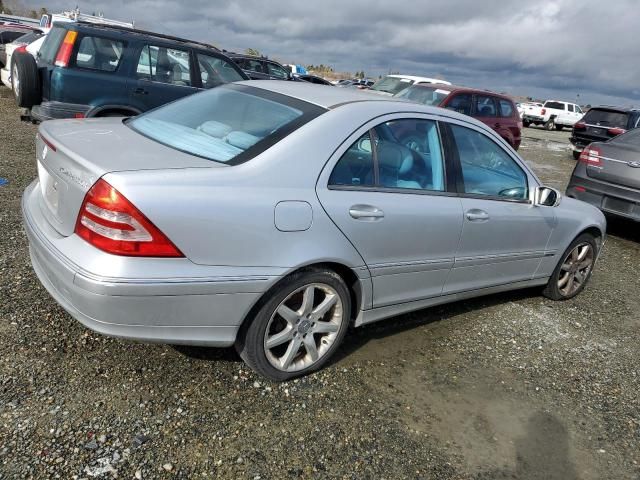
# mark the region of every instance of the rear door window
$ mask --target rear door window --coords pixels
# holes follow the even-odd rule
[[[124,43],[116,40],[104,38],[88,36],[84,36],[80,42],[76,56],[76,67],[107,72],[113,72],[118,68],[124,48]]]
[[[48,64],[52,64],[56,55],[61,42],[66,34],[67,30],[61,27],[53,27],[46,37],[40,50],[38,56],[41,61]]]
[[[568,107],[568,111],[570,112],[574,112],[574,108],[572,104],[569,104]]]
[[[374,180],[373,142],[368,131],[348,148],[337,163],[332,172],[329,181],[329,185],[336,186],[374,186]]]
[[[586,123],[592,125],[611,127],[627,128],[628,114],[624,112],[619,112],[607,110],[595,109],[590,109],[586,114],[582,120]]]
[[[497,107],[494,98],[495,97],[483,95],[476,95],[476,114],[481,117],[497,117]]]
[[[171,48],[147,45],[141,51],[136,72],[138,78],[142,78],[157,82],[162,83],[180,86],[191,86],[190,59],[189,51],[183,50],[178,50]]]
[[[501,99],[499,100],[500,110],[500,116],[505,118],[513,116],[514,108],[513,109],[513,104],[507,100]]]

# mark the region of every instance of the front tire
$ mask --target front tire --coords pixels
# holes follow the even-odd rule
[[[591,277],[597,256],[598,251],[595,236],[585,233],[576,238],[570,245],[564,253],[550,278],[548,283],[543,292],[543,295],[553,300],[567,300],[576,296],[583,290]]]
[[[236,349],[247,365],[262,376],[275,381],[285,381],[295,377],[306,375],[321,368],[336,351],[344,337],[350,323],[351,298],[345,283],[339,275],[331,270],[317,269],[310,269],[293,274],[282,282],[265,300],[255,316],[241,331],[236,342]]]
[[[556,122],[555,127],[555,129],[558,131],[562,131],[563,129],[563,125],[557,124]]]
[[[530,126],[531,122],[527,120],[523,120],[523,125],[526,129],[527,128]]]

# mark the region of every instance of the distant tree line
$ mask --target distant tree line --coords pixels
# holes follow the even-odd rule
[[[0,0],[0,13],[4,13],[10,15],[14,15],[34,18],[35,19],[41,18],[41,16],[48,13],[47,9],[43,7],[38,10],[26,8],[22,3],[16,0],[10,0],[6,1]]]

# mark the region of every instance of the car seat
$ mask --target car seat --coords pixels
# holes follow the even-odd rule
[[[420,183],[412,179],[411,171],[414,165],[414,154],[411,149],[390,141],[380,141],[377,147],[377,152],[381,185],[392,188],[405,188],[422,189]]]

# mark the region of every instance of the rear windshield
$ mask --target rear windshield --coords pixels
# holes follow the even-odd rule
[[[450,93],[450,91],[443,88],[419,85],[415,85],[406,89],[397,94],[395,97],[402,98],[427,105],[438,106]]]
[[[403,78],[393,77],[387,76],[375,83],[370,89],[375,90],[393,94],[399,93],[399,92],[412,85],[414,81],[409,79]]]
[[[246,161],[262,152],[293,131],[325,111],[325,109],[296,99],[257,88],[240,85],[225,85],[198,94],[192,95],[139,116],[127,123],[134,130],[158,142],[178,150],[210,160],[233,165]]]
[[[582,121],[588,124],[595,125],[599,125],[611,127],[627,128],[628,114],[624,112],[619,112],[607,110],[595,109],[590,109],[584,116]]]
[[[39,51],[40,55],[39,56],[42,61],[48,64],[52,63],[57,53],[59,45],[66,34],[66,29],[54,26],[47,35],[44,42]]]

